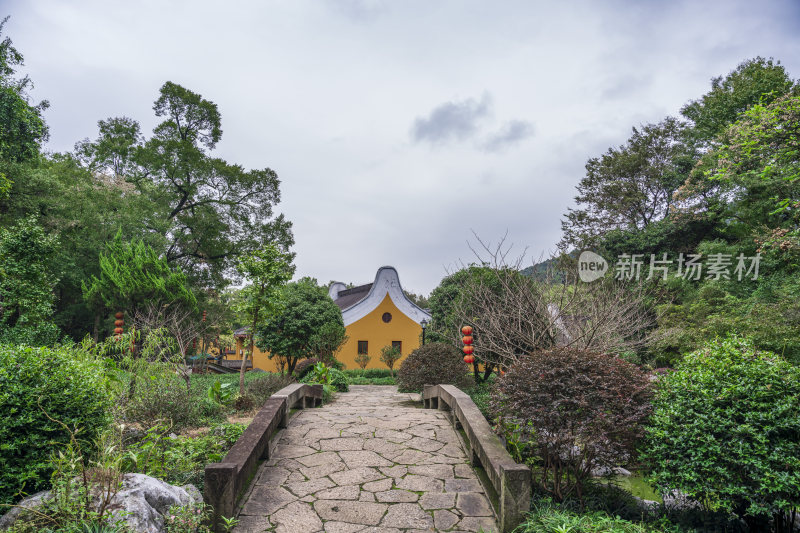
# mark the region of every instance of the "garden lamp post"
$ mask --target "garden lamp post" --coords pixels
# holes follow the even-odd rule
[[[425,344],[425,333],[428,323],[427,319],[423,318],[423,319],[420,323],[420,324],[422,328],[422,346],[426,345]]]

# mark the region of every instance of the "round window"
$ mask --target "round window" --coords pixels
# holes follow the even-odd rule
[[[389,313],[387,312],[383,314],[382,317],[383,322],[388,323],[392,320],[392,315]]]

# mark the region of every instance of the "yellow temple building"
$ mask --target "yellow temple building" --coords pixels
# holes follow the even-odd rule
[[[373,283],[348,289],[344,283],[334,282],[329,288],[329,295],[341,310],[348,339],[336,354],[336,358],[348,369],[359,368],[354,359],[360,352],[372,357],[366,368],[387,368],[380,360],[381,349],[386,346],[398,346],[403,357],[419,347],[423,321],[430,323],[430,314],[410,301],[403,291],[396,268],[389,266],[379,268]],[[273,372],[278,370],[276,363],[256,347],[254,351],[253,367]],[[235,357],[241,359],[246,349],[249,336],[244,328],[235,333],[237,344]]]

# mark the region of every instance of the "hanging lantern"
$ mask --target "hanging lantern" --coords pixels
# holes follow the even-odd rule
[[[123,318],[123,314],[122,312],[118,312],[115,314],[115,318],[117,319],[121,319]]]
[[[473,331],[473,328],[470,326],[463,326],[461,329],[461,333],[466,336],[471,336]]]
[[[465,363],[470,364],[472,364],[474,361],[474,356],[470,355],[465,355],[463,359]]]
[[[205,309],[202,314],[202,321],[205,322],[206,320],[207,315],[207,311]]]
[[[124,324],[124,320],[120,319],[116,319],[114,323],[115,327],[121,328]]]
[[[470,345],[467,345],[462,348],[463,353],[467,355],[470,355],[474,353],[474,347]]]
[[[471,336],[464,336],[462,339],[463,344],[467,345],[471,345],[473,342],[473,337]]]
[[[121,327],[117,327],[114,329],[114,333],[117,335],[121,335],[123,332],[123,328]]]

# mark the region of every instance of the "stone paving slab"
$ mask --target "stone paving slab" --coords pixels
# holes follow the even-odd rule
[[[351,392],[337,394],[335,400],[320,408],[303,410],[292,418],[287,429],[280,433],[271,459],[262,465],[244,499],[235,533],[268,532],[281,533],[350,533],[497,532],[497,525],[488,500],[468,460],[458,436],[442,412],[418,407],[412,400],[417,395],[401,394],[393,386],[351,386]]]

